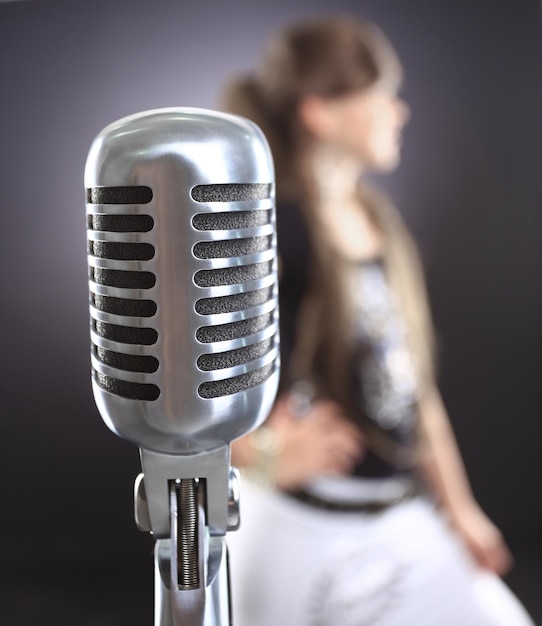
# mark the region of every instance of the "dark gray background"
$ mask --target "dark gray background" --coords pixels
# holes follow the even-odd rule
[[[21,625],[29,624],[122,626],[152,623],[152,540],[136,530],[132,518],[132,484],[140,466],[136,448],[107,431],[94,405],[90,389],[83,167],[92,138],[108,123],[133,112],[164,106],[216,106],[218,87],[232,71],[251,67],[267,34],[291,18],[333,9],[360,13],[379,23],[395,43],[406,68],[405,97],[414,112],[405,136],[404,161],[397,173],[381,180],[403,213],[422,249],[441,347],[441,383],[476,494],[507,537],[517,557],[517,566],[507,580],[541,623],[542,541],[540,426],[541,276],[541,59],[539,6],[535,0],[381,0],[349,1],[304,0],[184,2],[169,0],[43,0],[0,4],[0,171],[2,316],[1,515],[0,622]]]

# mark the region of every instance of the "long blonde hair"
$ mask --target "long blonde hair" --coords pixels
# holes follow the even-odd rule
[[[294,202],[304,214],[312,244],[310,287],[300,316],[303,322],[298,329],[294,362],[297,376],[311,379],[317,371],[320,384],[324,380],[325,393],[348,405],[347,372],[350,342],[348,318],[348,295],[338,276],[343,275],[345,261],[332,247],[315,214],[316,185],[313,174],[307,171],[306,146],[303,131],[297,115],[297,105],[307,95],[333,97],[368,88],[382,78],[400,83],[402,71],[400,63],[389,41],[376,26],[348,15],[313,19],[291,25],[271,39],[260,64],[253,74],[231,80],[223,95],[223,107],[229,111],[250,118],[260,126],[268,138],[275,161],[278,200]],[[381,233],[384,244],[383,259],[391,287],[398,299],[406,322],[410,350],[417,368],[420,390],[432,382],[434,367],[434,344],[432,326],[421,266],[416,248],[400,216],[384,195],[365,185],[360,185],[360,197]]]

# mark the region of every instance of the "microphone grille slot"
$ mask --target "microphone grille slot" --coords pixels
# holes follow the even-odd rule
[[[228,258],[260,253],[269,249],[272,244],[272,240],[270,236],[261,236],[259,237],[200,242],[194,245],[193,250],[195,256],[200,259]]]
[[[231,285],[250,281],[259,280],[271,274],[272,270],[272,262],[266,262],[264,263],[238,266],[227,268],[208,270],[199,270],[194,276],[195,283],[200,287],[209,287]]]
[[[268,183],[261,184],[257,183],[234,183],[232,184],[219,184],[197,185],[191,191],[191,196],[193,200],[204,203],[215,202],[226,202],[255,201],[264,200],[270,198],[271,194],[272,185]]]
[[[147,261],[152,259],[156,253],[153,245],[146,243],[130,243],[118,242],[90,241],[90,254],[99,258],[115,260],[130,260]]]
[[[156,278],[154,274],[150,272],[105,269],[105,268],[93,268],[91,270],[91,280],[98,284],[112,287],[130,289],[151,289],[156,283]]]
[[[94,328],[98,336],[113,341],[133,345],[152,345],[156,343],[158,339],[158,334],[156,330],[152,328],[123,326],[100,321],[94,321]]]
[[[154,401],[158,399],[160,395],[160,389],[156,385],[150,384],[134,383],[110,377],[94,370],[93,375],[96,382],[101,388],[108,392],[118,396],[133,400],[146,401]]]
[[[96,294],[92,294],[91,298],[91,302],[96,309],[103,312],[121,316],[136,317],[151,317],[155,315],[157,311],[157,306],[155,302],[151,300],[138,300],[113,297]]]
[[[192,224],[196,230],[205,231],[226,230],[252,228],[266,225],[271,223],[271,211],[267,209],[263,210],[239,211],[205,213],[197,214],[192,218]]]
[[[110,187],[95,187],[87,189],[87,204],[146,204],[152,201],[153,197],[153,192],[148,186],[112,186]]]
[[[197,300],[195,306],[196,311],[202,315],[211,315],[229,313],[249,309],[263,304],[271,299],[273,292],[271,287],[232,295],[211,298],[205,298]]]
[[[196,335],[197,340],[203,343],[211,343],[242,338],[261,331],[269,327],[274,321],[272,312],[267,314],[231,323],[202,327],[197,330]]]
[[[153,373],[157,371],[159,366],[159,362],[157,358],[151,356],[141,355],[133,355],[125,354],[113,351],[100,347],[95,347],[95,354],[98,360],[107,365],[121,370],[144,373]]]
[[[248,389],[264,383],[275,371],[276,364],[275,361],[259,369],[249,373],[222,380],[205,382],[199,385],[198,390],[198,394],[205,399],[212,399],[225,396],[244,391]]]
[[[272,339],[268,339],[258,343],[237,349],[223,352],[206,354],[200,356],[197,361],[198,368],[203,371],[212,371],[234,367],[238,365],[247,363],[256,359],[260,358],[269,352],[274,343]]]
[[[120,214],[111,215],[105,214],[96,214],[94,215],[89,215],[89,229],[98,231],[117,232],[149,232],[154,227],[154,219],[149,215],[128,214],[124,215]]]

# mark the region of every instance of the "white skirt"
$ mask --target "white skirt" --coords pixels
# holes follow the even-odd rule
[[[233,604],[233,622],[235,626],[533,626],[533,622],[515,597],[498,577],[477,567],[442,517],[430,502],[420,497],[396,505],[381,513],[346,513],[321,510],[294,500],[280,493],[263,491],[244,481],[241,494],[241,529],[228,534]]]

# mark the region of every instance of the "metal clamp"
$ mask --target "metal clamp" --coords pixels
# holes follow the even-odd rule
[[[229,578],[225,532],[239,528],[239,475],[237,469],[229,467],[229,449],[192,457],[174,457],[142,450],[142,461],[144,472],[137,477],[134,489],[135,519],[139,530],[152,532],[157,538],[155,549],[155,626],[229,626],[231,622]],[[164,507],[167,503],[167,520],[164,522]],[[164,491],[168,496],[164,502]]]

